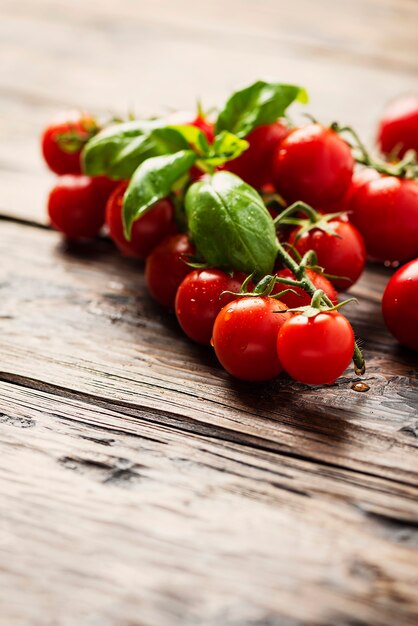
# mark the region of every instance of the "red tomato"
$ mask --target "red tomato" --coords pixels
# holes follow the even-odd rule
[[[300,382],[307,384],[319,385],[332,383],[342,374],[349,364],[354,352],[354,334],[351,326],[347,319],[338,312],[320,313],[310,318],[300,314],[293,315],[281,328],[277,340],[277,349],[279,358],[284,368],[291,377]]]
[[[73,111],[60,114],[44,131],[41,138],[41,147],[43,156],[49,168],[55,173],[60,175],[81,173],[80,154],[83,146],[98,130],[97,124],[93,117],[87,114],[76,111]]]
[[[138,258],[144,260],[161,240],[169,234],[175,232],[175,226],[173,218],[174,209],[170,199],[164,199],[158,202],[142,217],[133,223],[130,242],[125,238],[124,234],[122,218],[122,207],[124,194],[129,182],[123,181],[113,192],[108,201],[106,208],[106,223],[108,227],[110,236],[122,253],[127,256]]]
[[[177,234],[165,238],[158,244],[147,258],[145,272],[146,283],[151,294],[156,301],[167,308],[174,309],[176,292],[180,284],[190,271],[190,267],[187,264],[188,256],[195,254],[195,250],[187,235],[183,234]]]
[[[276,284],[273,290],[272,294],[276,294],[279,293],[285,289],[290,288],[297,292],[300,296],[297,295],[290,292],[280,297],[280,301],[284,303],[289,308],[298,308],[302,306],[306,306],[311,303],[312,297],[301,288],[297,287],[288,286],[284,284]],[[306,271],[307,275],[317,289],[322,289],[335,306],[338,302],[338,296],[336,291],[330,281],[324,276],[312,270],[308,269]],[[294,274],[289,269],[285,268],[276,272],[276,275],[283,278],[295,278]]]
[[[218,315],[214,324],[212,341],[217,357],[224,368],[234,377],[250,381],[262,381],[271,379],[277,376],[283,369],[278,357],[276,348],[277,336],[280,328],[291,314],[276,312],[286,310],[285,305],[277,300],[261,297],[242,297],[225,306]]]
[[[363,167],[360,169],[356,170],[353,174],[352,180],[347,192],[343,199],[320,208],[322,213],[330,213],[348,211],[351,199],[356,190],[368,181],[379,177],[380,175],[375,169],[367,167]]]
[[[311,124],[293,131],[283,140],[275,156],[273,168],[273,176],[276,189],[290,204],[300,199],[317,208],[322,208],[343,199],[349,188],[353,171],[354,163],[350,147],[331,129],[325,128],[318,124]]]
[[[393,262],[410,260],[418,255],[418,183],[411,180],[401,179],[391,176],[380,176],[367,182],[354,192],[350,202],[351,213],[350,218],[357,227],[364,238],[368,255],[376,260]]]
[[[60,178],[49,194],[48,205],[48,212],[52,226],[66,235],[69,239],[91,238],[97,235],[104,223],[105,206],[102,200],[98,194],[93,179],[82,175],[67,175]]]
[[[378,144],[382,153],[389,155],[397,151],[397,156],[402,157],[408,149],[413,149],[418,155],[418,96],[411,96],[398,99],[389,105],[379,124],[377,139]]]
[[[355,226],[346,220],[340,218],[328,221],[329,225],[339,237],[331,235],[319,229],[313,229],[305,233],[296,242],[296,237],[300,227],[296,228],[290,235],[289,241],[299,252],[303,256],[308,250],[314,250],[317,256],[318,265],[324,268],[325,273],[336,276],[344,276],[350,280],[340,280],[330,279],[333,285],[340,290],[346,290],[357,281],[364,269],[366,256],[366,250],[362,236]]]
[[[418,259],[415,259],[400,268],[392,277],[388,283],[384,292],[382,302],[382,310],[385,323],[389,330],[398,341],[406,346],[418,351]]]
[[[246,182],[255,188],[260,189],[265,186],[271,184],[273,180],[273,173],[272,169],[274,156],[276,151],[283,140],[291,132],[282,122],[277,122],[272,124],[259,126],[250,132],[246,138],[250,145],[239,157],[225,164],[224,168],[229,171],[239,176]]]
[[[112,193],[120,183],[120,180],[115,180],[103,175],[93,177],[95,187],[98,194],[102,200],[105,206],[109,198]]]
[[[199,343],[210,345],[214,322],[220,310],[227,304],[236,299],[236,295],[228,294],[220,295],[224,291],[230,291],[238,293],[246,277],[243,273],[235,272],[232,276],[218,269],[194,270],[186,276],[178,288],[175,303],[175,312],[180,325],[187,336]]]

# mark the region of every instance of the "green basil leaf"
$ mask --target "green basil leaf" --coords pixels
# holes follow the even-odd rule
[[[198,127],[191,125],[175,125],[168,127],[173,131],[177,132],[178,135],[180,135],[190,148],[194,149],[198,154],[205,155],[209,152],[209,145],[207,139],[205,135]]]
[[[93,176],[105,174],[116,179],[126,179],[130,177],[141,162],[148,158],[164,153],[153,137],[153,130],[167,125],[162,120],[145,121],[137,120],[113,125],[100,132],[87,143],[82,153],[83,171],[88,175]]]
[[[218,135],[216,136],[213,143],[209,148],[208,152],[204,159],[203,167],[208,166],[212,168],[223,164],[238,157],[244,151],[248,148],[249,144],[246,140],[242,139],[227,131],[223,131]]]
[[[123,219],[125,235],[129,241],[133,222],[143,215],[158,201],[169,195],[175,186],[178,180],[184,176],[196,161],[196,156],[194,152],[189,150],[183,150],[173,154],[150,158],[143,162],[134,173],[125,193],[123,204]]]
[[[188,189],[185,199],[185,206],[190,235],[196,246],[199,254],[211,265],[239,270],[248,273],[255,272],[256,276],[272,274],[278,247],[274,223],[261,198],[254,189],[232,173],[221,171],[211,177],[195,183]]]
[[[269,83],[262,81],[258,81],[253,84],[235,93],[229,98],[224,107],[220,112],[216,124],[216,133],[227,130],[241,137],[247,136],[249,132],[258,126],[272,123],[284,115],[287,107],[296,100],[305,103],[309,100],[305,89],[298,86],[278,83]]]
[[[114,125],[102,131],[89,141],[82,152],[83,170],[86,174],[93,176],[105,174],[113,178],[124,179],[129,178],[140,164],[148,158],[169,154],[192,147],[199,154],[206,154],[209,147],[206,138],[200,129],[192,126],[182,125],[168,125],[164,119],[159,119],[150,121],[135,121]]]

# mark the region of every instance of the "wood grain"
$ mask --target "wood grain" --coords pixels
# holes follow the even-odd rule
[[[365,345],[370,391],[362,394],[352,391],[353,371],[348,371],[335,385],[315,388],[299,385],[284,378],[267,385],[249,385],[232,380],[218,365],[212,351],[200,348],[184,340],[173,318],[165,314],[152,303],[146,291],[141,267],[119,257],[107,242],[72,251],[63,248],[58,234],[50,231],[3,222],[0,252],[3,262],[0,273],[2,303],[0,365],[4,379],[21,381],[36,387],[47,385],[56,390],[73,390],[89,396],[91,401],[123,406],[134,415],[147,415],[149,419],[201,433],[217,433],[220,438],[239,442],[254,441],[261,447],[389,478],[416,485],[418,473],[417,454],[418,441],[407,429],[416,427],[418,396],[416,355],[400,349],[390,340],[381,320],[379,300],[386,278],[385,271],[372,270],[352,293],[360,296],[360,304],[349,312],[357,334],[368,339]]]
[[[417,489],[389,480],[352,472],[225,441],[221,447],[215,437],[180,432],[118,410],[97,407],[83,401],[0,382],[0,446],[0,497],[3,505],[0,520],[0,575],[3,624],[59,625],[168,626],[200,625],[223,626],[368,624],[381,625],[414,624],[418,605],[416,593],[418,570]],[[19,474],[10,470],[18,465]]]
[[[87,246],[69,246],[46,227],[45,200],[53,180],[39,158],[39,132],[52,114],[75,106],[105,115],[133,110],[140,116],[176,109],[193,109],[198,95],[207,107],[220,104],[233,89],[261,77],[306,85],[311,96],[310,110],[319,120],[351,122],[372,145],[375,125],[386,101],[402,93],[418,91],[417,3],[413,0],[282,1],[119,0],[118,5],[97,0],[0,0],[0,626],[414,626],[418,612],[418,356],[398,346],[385,330],[380,313],[380,297],[391,271],[371,266],[353,291],[360,303],[347,311],[367,355],[369,392],[354,393],[351,369],[333,386],[309,388],[283,377],[267,385],[249,385],[234,381],[218,366],[213,352],[184,341],[174,318],[153,305],[146,292],[141,265],[120,258],[106,239]]]

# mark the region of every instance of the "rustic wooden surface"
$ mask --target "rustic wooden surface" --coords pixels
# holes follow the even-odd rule
[[[174,108],[192,108],[197,95],[209,106],[221,101],[231,89],[264,75],[306,85],[312,95],[311,112],[325,121],[351,121],[370,142],[383,102],[403,92],[418,91],[417,3],[413,0],[355,0],[348,2],[294,0],[290,2],[237,0],[204,2],[121,0],[116,4],[95,0],[0,0],[0,621],[1,626],[396,626],[418,623],[418,378],[416,354],[401,348],[387,335],[380,314],[380,296],[389,274],[384,268],[371,267],[353,291],[360,301],[347,312],[366,351],[368,393],[355,393],[350,387],[356,379],[349,370],[334,386],[310,389],[283,378],[264,386],[234,382],[218,367],[212,352],[185,342],[173,319],[148,300],[141,266],[120,258],[106,240],[87,246],[68,247],[45,225],[45,196],[52,180],[38,158],[38,130],[58,108],[76,106],[101,112],[133,109],[142,114]]]

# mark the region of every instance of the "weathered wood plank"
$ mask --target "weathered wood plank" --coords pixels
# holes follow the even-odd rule
[[[311,95],[310,112],[327,123],[336,119],[353,124],[368,141],[372,139],[376,120],[385,102],[398,94],[418,90],[417,71],[418,48],[415,27],[418,17],[417,4],[406,0],[367,0],[335,4],[332,0],[316,1],[314,15],[309,0],[285,3],[268,0],[256,5],[250,0],[220,1],[196,4],[190,0],[120,2],[116,13],[114,6],[97,0],[91,2],[43,0],[3,0],[0,33],[2,44],[2,63],[0,69],[0,159],[1,213],[45,223],[45,196],[51,181],[40,160],[38,141],[39,131],[57,110],[74,107],[86,108],[100,113],[109,112],[125,113],[129,107],[141,115],[162,113],[168,109],[192,109],[198,96],[206,106],[219,105],[232,90],[257,78],[266,77],[306,85]],[[30,200],[25,192],[29,187],[31,191]]]
[[[418,607],[416,592],[418,581],[418,519],[417,488],[374,477],[232,443],[220,442],[210,436],[185,434],[117,410],[94,406],[78,399],[47,393],[1,382],[0,387],[0,572],[1,624],[5,626],[154,626],[243,626],[266,625],[271,626],[369,624],[375,626],[414,625]]]
[[[360,304],[347,312],[360,336],[365,338],[369,392],[360,394],[351,390],[353,375],[351,370],[334,385],[320,388],[304,387],[283,377],[267,385],[248,385],[233,380],[219,367],[211,350],[198,347],[185,340],[174,320],[155,306],[147,294],[141,267],[119,257],[105,241],[74,251],[64,250],[58,233],[1,221],[0,255],[3,260],[0,270],[0,369],[2,378],[37,387],[45,385],[59,393],[69,390],[84,393],[92,402],[124,407],[124,412],[178,428],[233,441],[248,442],[293,456],[318,460],[328,465],[339,466],[416,485],[418,473],[416,428],[418,399],[416,355],[398,347],[385,331],[380,315],[379,298],[386,278],[383,270],[371,270],[353,292],[360,295]]]
[[[384,330],[378,303],[388,272],[372,267],[354,291],[361,303],[348,313],[365,344],[370,392],[361,395],[351,391],[351,371],[333,387],[310,389],[283,379],[267,385],[247,385],[231,380],[218,366],[212,352],[187,343],[172,319],[148,300],[140,267],[118,257],[107,242],[66,251],[55,233],[0,220],[0,624],[6,626],[390,626],[416,623],[418,570],[417,562],[418,388],[416,354],[400,349]],[[122,113],[129,107],[142,115],[192,106],[198,94],[208,106],[221,102],[232,89],[262,76],[305,84],[312,95],[311,111],[322,120],[351,121],[369,141],[384,102],[401,92],[417,91],[417,4],[409,0],[356,0],[344,2],[296,0],[291,3],[214,0],[210,3],[122,0],[116,8],[99,0],[18,0],[2,0],[0,86],[0,215],[45,224],[45,199],[51,180],[39,159],[38,134],[51,113],[68,106]]]

